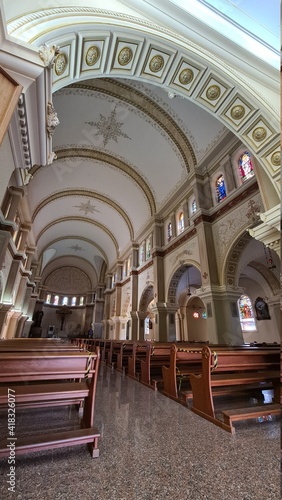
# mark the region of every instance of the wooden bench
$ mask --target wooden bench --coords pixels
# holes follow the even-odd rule
[[[101,353],[101,362],[104,364],[108,363],[107,362],[107,357],[111,347],[112,340],[106,339],[100,343]]]
[[[128,356],[128,368],[127,375],[132,378],[138,380],[140,380],[141,370],[141,360],[146,358],[147,354],[148,346],[148,342],[146,341],[141,341],[139,342],[134,342],[132,349],[132,353]]]
[[[122,340],[112,340],[110,346],[110,348],[107,354],[107,363],[106,361],[107,366],[114,367],[116,367],[117,363],[117,357],[121,350],[122,344]]]
[[[198,347],[195,343],[185,346],[185,347],[174,344],[170,346],[170,357],[169,366],[162,366],[163,388],[162,392],[167,396],[179,402],[186,404],[186,400],[182,397],[180,392],[183,387],[183,381],[189,380],[191,373],[200,373],[202,368],[202,343]]]
[[[190,380],[193,396],[193,400],[192,411],[217,425],[227,431],[234,433],[233,422],[250,418],[255,414],[257,418],[266,414],[272,411],[277,412],[277,404],[280,404],[280,348],[229,349],[213,351],[207,346],[202,349],[202,367],[201,374],[190,374]],[[228,408],[225,412],[225,416],[223,421],[216,417],[214,406],[214,396],[246,391],[250,394],[255,390],[262,390],[270,384],[273,388],[274,392],[274,399],[275,407],[271,404],[266,404],[262,406],[249,406],[249,414],[245,408],[236,408],[231,412]]]
[[[98,371],[100,359],[100,351],[98,347],[95,353],[89,353],[77,351],[56,353],[47,351],[37,352],[20,352],[0,353],[0,407],[8,412],[9,404],[9,397],[13,396],[16,409],[42,408],[53,406],[64,406],[74,404],[79,405],[83,400],[83,411],[80,429],[57,432],[45,432],[41,435],[22,437],[17,435],[16,446],[16,454],[50,449],[59,447],[89,443],[92,458],[99,456],[98,441],[100,434],[94,426],[94,411]],[[7,456],[9,452],[7,436],[0,444],[0,457]]]
[[[48,339],[15,339],[7,340],[3,339],[5,340],[0,341],[0,352],[11,352],[13,351],[17,352],[21,352],[44,351],[42,350],[49,351],[61,352],[64,351],[76,351],[80,350],[80,347],[67,341]]]
[[[128,362],[129,356],[133,355],[132,354],[133,348],[135,341],[129,340],[123,340],[120,347],[120,351],[117,355],[117,363],[116,367],[117,371],[124,373],[127,373],[128,369]]]
[[[170,350],[172,343],[168,342],[169,343],[148,342],[146,349],[146,355],[144,359],[140,359],[140,367],[141,371],[140,378],[140,382],[145,385],[157,391],[158,384],[162,383],[162,366],[169,366],[170,360]]]

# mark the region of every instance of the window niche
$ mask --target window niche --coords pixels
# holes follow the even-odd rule
[[[241,148],[232,156],[232,165],[238,188],[240,186],[255,176],[254,167],[254,160],[252,156],[249,151],[245,148]]]

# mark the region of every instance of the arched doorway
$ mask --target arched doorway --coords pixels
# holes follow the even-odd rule
[[[193,265],[185,264],[175,271],[171,279],[168,294],[168,302],[170,309],[173,305],[175,312],[175,322],[169,320],[169,340],[186,341],[207,341],[206,311],[205,304],[197,295],[197,291],[201,285],[201,277],[199,269]]]
[[[154,290],[152,284],[146,287],[141,296],[138,313],[139,321],[138,336],[139,340],[154,340],[154,329],[155,319],[153,309],[155,304],[154,297]]]

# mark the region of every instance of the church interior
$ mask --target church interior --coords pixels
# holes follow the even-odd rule
[[[68,340],[80,338],[150,343],[188,343],[227,346],[280,346],[281,291],[280,264],[281,193],[280,180],[280,4],[275,0],[271,9],[254,1],[204,0],[68,0],[11,2],[0,1],[0,343],[23,339]],[[85,452],[85,446],[37,453],[38,461],[31,456],[18,458],[18,485],[26,484],[16,498],[41,498],[35,486],[49,499],[80,497],[101,500],[145,500],[170,498],[177,500],[230,499],[277,500],[280,496],[280,433],[278,416],[269,422],[238,424],[235,435],[231,436],[160,393],[145,387],[100,363],[95,406],[95,423],[101,434],[100,457],[92,461]],[[78,417],[68,409],[54,408],[52,416],[67,412],[69,422]],[[94,490],[88,482],[91,474],[100,477]],[[41,418],[38,409],[33,411],[44,427],[49,408]],[[212,485],[204,474],[205,468],[216,478]],[[0,467],[2,479],[6,473],[5,459]],[[248,467],[253,473],[253,484],[249,482]],[[6,483],[0,489],[8,499]]]

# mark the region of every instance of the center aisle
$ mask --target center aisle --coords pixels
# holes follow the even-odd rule
[[[239,424],[234,436],[192,413],[189,409],[150,389],[122,374],[101,364],[97,388],[96,400],[95,423],[101,434],[99,442],[100,457],[92,460],[85,446],[81,446],[19,456],[16,462],[16,494],[8,495],[6,482],[8,467],[6,460],[1,460],[1,498],[60,500],[201,500],[280,500],[280,421]],[[52,413],[67,411],[56,407]],[[78,419],[73,412],[71,418]]]

